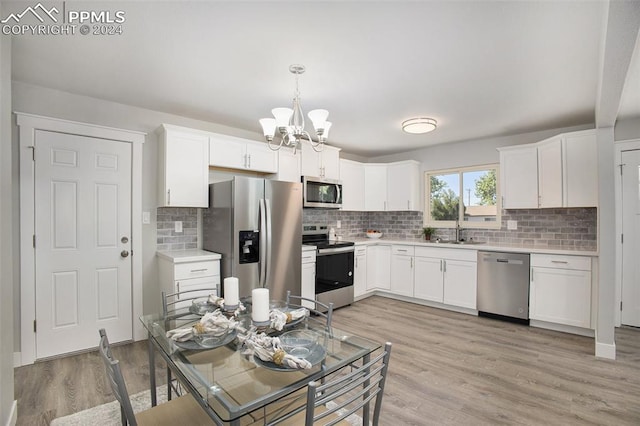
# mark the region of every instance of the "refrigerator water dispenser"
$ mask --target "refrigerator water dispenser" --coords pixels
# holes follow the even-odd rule
[[[239,231],[239,264],[254,263],[259,263],[259,231]]]

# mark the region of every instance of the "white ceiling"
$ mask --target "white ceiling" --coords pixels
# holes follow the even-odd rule
[[[148,2],[84,3],[83,9],[124,10],[126,15],[122,36],[18,36],[13,39],[13,79],[38,85],[260,132],[259,118],[270,116],[271,107],[290,106],[295,80],[288,70],[291,63],[302,63],[308,68],[300,82],[303,109],[328,108],[333,125],[329,142],[350,153],[369,156],[405,151],[434,144],[593,123],[597,96],[600,50],[606,6],[602,1],[499,1],[269,2]],[[438,119],[438,130],[426,135],[402,134],[399,123],[416,115]],[[640,101],[629,99],[628,113],[640,115]],[[25,3],[3,5],[3,12],[24,9]],[[70,8],[79,2],[67,2]]]

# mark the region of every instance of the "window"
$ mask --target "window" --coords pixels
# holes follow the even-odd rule
[[[500,214],[498,178],[498,165],[489,165],[453,170],[434,171],[425,173],[425,186],[426,190],[425,203],[425,225],[439,227],[454,227],[457,221],[465,228],[500,228]]]

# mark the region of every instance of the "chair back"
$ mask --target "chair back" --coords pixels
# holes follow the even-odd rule
[[[173,293],[168,293],[162,292],[162,299],[163,313],[165,318],[181,308],[189,307],[194,299],[205,299],[212,293],[217,294],[217,287],[212,287],[210,288],[202,288],[180,291]]]
[[[113,393],[120,404],[122,420],[123,425],[137,426],[137,422],[131,404],[120,367],[119,361],[114,359],[111,350],[105,329],[99,329],[100,338],[99,351],[102,359],[105,365],[108,381]]]
[[[360,366],[356,366],[347,374],[341,375],[323,384],[316,382],[311,382],[308,387],[305,426],[317,424],[333,425],[362,410],[363,425],[369,425],[369,419],[374,426],[378,425],[384,389],[391,349],[391,343],[387,342],[382,353],[378,354],[374,359],[365,362]],[[374,405],[373,415],[370,420],[369,406],[372,401]]]
[[[311,313],[324,318],[327,330],[330,330],[331,326],[333,307],[333,303],[326,304],[317,300],[291,294],[291,291],[287,291],[286,305],[290,308],[299,308],[304,307],[308,309]],[[313,305],[313,308],[309,307]],[[307,302],[306,304],[302,302]]]

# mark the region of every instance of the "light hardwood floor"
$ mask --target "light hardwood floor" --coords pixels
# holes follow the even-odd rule
[[[501,424],[562,425],[640,425],[640,329],[623,328],[616,330],[617,361],[594,358],[594,339],[461,314],[380,297],[371,297],[335,311],[334,325],[381,342],[392,341],[393,347],[381,418],[381,425],[492,425]],[[47,425],[51,419],[112,400],[104,380],[104,371],[96,352],[16,368],[15,396],[18,400],[18,425]],[[114,348],[121,361],[130,393],[135,393],[148,387],[147,347],[145,341]],[[162,363],[158,362],[158,371],[163,371]]]

